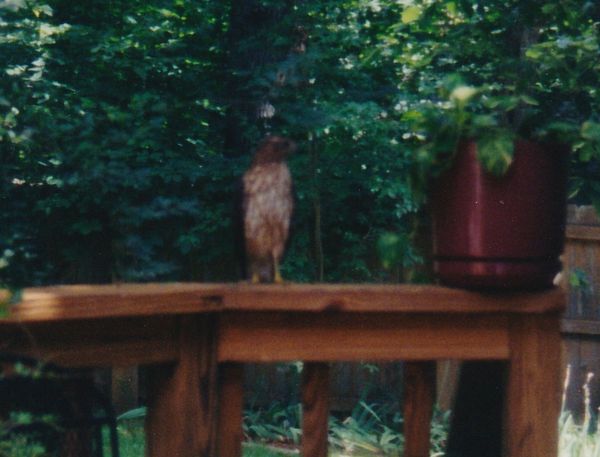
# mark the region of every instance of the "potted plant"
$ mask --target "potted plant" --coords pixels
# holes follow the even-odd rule
[[[468,2],[452,3],[452,8],[433,5],[407,26],[415,33],[421,33],[421,48],[408,50],[419,58],[406,58],[405,72],[420,91],[420,99],[408,104],[403,117],[411,127],[411,140],[415,148],[416,176],[423,184],[433,178],[430,195],[433,213],[434,269],[442,283],[466,287],[539,288],[551,286],[553,277],[560,269],[558,257],[562,251],[567,188],[567,164],[569,160],[583,169],[600,156],[600,120],[596,92],[600,86],[599,41],[598,26],[592,19],[594,12],[577,2],[492,2],[484,7]],[[582,188],[583,179],[572,179],[572,192]]]

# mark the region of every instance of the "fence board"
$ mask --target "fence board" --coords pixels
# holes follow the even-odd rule
[[[577,421],[582,421],[584,416],[584,386],[589,373],[595,374],[589,383],[590,393],[590,405],[592,412],[596,413],[600,404],[600,220],[593,207],[569,205],[568,212],[565,252],[563,258],[564,265],[563,284],[567,291],[568,300],[566,313],[562,324],[565,365],[569,367],[569,382],[565,394],[565,408],[571,412]]]
[[[371,364],[338,362],[331,364],[330,397],[330,406],[332,411],[347,413],[357,406],[362,399],[368,403],[392,403],[398,408],[401,402],[402,388],[402,362],[372,363]],[[275,399],[284,404],[292,404],[300,401],[300,376],[296,369],[289,364],[246,364],[245,389],[247,403],[255,407],[268,407]]]
[[[583,419],[583,392],[582,388],[584,380],[581,369],[580,348],[580,340],[577,338],[567,337],[563,339],[563,343],[566,365],[564,372],[565,380],[565,390],[564,395],[565,409],[571,412],[578,423]]]

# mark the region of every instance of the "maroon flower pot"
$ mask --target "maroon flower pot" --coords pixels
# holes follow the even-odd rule
[[[535,289],[551,287],[554,276],[560,269],[559,256],[563,250],[566,206],[567,148],[516,140],[514,160],[506,175],[497,178],[484,170],[477,159],[477,147],[475,141],[465,141],[460,145],[454,165],[437,180],[432,196],[434,252],[434,271],[443,284],[471,288],[528,288]]]

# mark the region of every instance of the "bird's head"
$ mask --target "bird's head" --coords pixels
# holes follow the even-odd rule
[[[296,151],[297,146],[295,142],[289,138],[278,136],[268,136],[262,140],[258,147],[254,157],[253,164],[260,164],[285,161],[289,155]]]

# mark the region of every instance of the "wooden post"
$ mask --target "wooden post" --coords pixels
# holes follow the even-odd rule
[[[146,423],[147,449],[146,453],[148,457],[211,457],[215,456],[216,412],[216,330],[215,319],[209,315],[203,316],[180,316],[179,335],[179,361],[174,365],[153,367],[149,372],[149,405]]]
[[[242,453],[243,429],[242,430],[243,390],[243,364],[235,363],[222,363],[219,367],[219,406],[218,443],[218,457],[241,457]]]
[[[560,409],[560,398],[561,382],[559,378],[561,362],[561,345],[559,329],[559,316],[554,314],[548,315],[533,315],[513,316],[510,329],[510,360],[507,409],[505,416],[505,455],[511,457],[558,456],[558,420]]]
[[[456,394],[460,369],[460,361],[455,359],[450,360],[441,360],[437,362],[436,379],[436,401],[439,408],[442,412],[445,412],[451,410]]]
[[[436,376],[436,367],[435,362],[424,361],[426,362],[407,362],[404,366],[404,432],[405,442],[404,457],[428,457],[430,453],[430,430],[435,398]]]
[[[328,453],[328,432],[330,369],[329,364],[320,362],[304,363],[302,382],[303,418],[302,429],[302,455],[306,457],[327,457]]]

